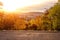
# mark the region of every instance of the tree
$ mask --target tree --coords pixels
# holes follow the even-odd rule
[[[8,14],[10,15],[4,15],[3,26],[4,26],[3,29],[8,30],[14,29],[14,24],[15,22],[14,15]]]
[[[17,30],[24,30],[26,27],[26,23],[24,19],[19,18],[15,21],[14,28]]]
[[[60,0],[59,1],[59,2],[54,5],[54,7],[49,10],[49,17],[51,17],[53,28],[54,30],[58,29],[57,30],[59,29],[60,31],[60,2],[59,4]]]
[[[3,10],[0,10],[0,29],[3,29],[3,18],[4,14]]]

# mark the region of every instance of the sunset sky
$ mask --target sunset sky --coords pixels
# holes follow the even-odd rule
[[[59,0],[0,0],[1,1],[3,5],[2,8],[5,10],[9,11],[13,11],[17,9],[18,9],[19,12],[19,10],[24,11],[37,11],[44,10],[44,8],[48,8],[52,6],[53,4],[54,6],[54,2],[55,3]]]

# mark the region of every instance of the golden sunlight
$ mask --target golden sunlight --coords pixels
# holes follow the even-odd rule
[[[13,11],[17,9],[18,8],[22,8],[26,6],[35,5],[33,4],[38,4],[42,3],[42,0],[40,1],[41,0],[0,0],[1,1],[2,1],[3,5],[3,9],[9,11]]]
[[[22,8],[27,6],[36,5],[34,4],[39,4],[43,3],[47,1],[51,1],[49,0],[0,0],[3,4],[3,9],[6,11],[14,11],[18,8]]]

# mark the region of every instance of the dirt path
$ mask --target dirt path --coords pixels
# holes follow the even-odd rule
[[[60,32],[55,32],[57,33],[50,32],[38,31],[0,31],[0,40],[60,40]]]

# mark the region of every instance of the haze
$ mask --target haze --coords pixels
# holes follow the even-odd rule
[[[35,5],[40,4],[44,4],[46,2],[57,2],[57,0],[0,0],[3,4],[3,6],[2,6],[5,11],[14,11],[19,8],[22,8]],[[32,9],[33,11],[33,8]],[[25,9],[25,11],[26,11],[26,10]]]

